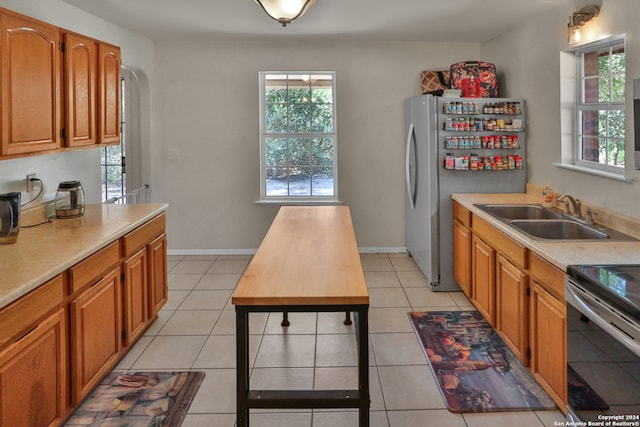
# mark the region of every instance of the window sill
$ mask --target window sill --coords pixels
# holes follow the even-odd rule
[[[330,206],[341,205],[345,204],[341,201],[336,199],[321,200],[315,199],[311,200],[297,199],[293,199],[289,200],[285,199],[276,199],[272,200],[256,200],[254,203],[258,205],[280,205],[303,206]]]
[[[596,170],[584,167],[571,164],[559,163],[553,163],[554,166],[565,169],[588,174],[623,182],[633,182],[632,178],[628,178],[623,175],[609,172]]]

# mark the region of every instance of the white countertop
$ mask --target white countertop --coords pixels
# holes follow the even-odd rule
[[[166,210],[169,206],[165,204],[143,204],[123,205],[117,204],[99,205],[86,205],[84,217],[69,219],[55,219],[51,222],[36,227],[20,229],[17,242],[13,244],[0,245],[0,307],[4,307],[50,279],[63,272],[70,267]]]
[[[489,223],[516,241],[530,249],[549,262],[564,271],[568,265],[583,264],[640,264],[640,241],[625,242],[595,241],[541,241],[535,240],[475,206],[476,203],[523,203],[540,204],[540,197],[535,197],[529,194],[453,194],[452,198],[476,215]],[[636,234],[632,235],[637,238]]]

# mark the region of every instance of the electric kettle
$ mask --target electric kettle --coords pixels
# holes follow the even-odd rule
[[[85,198],[83,189],[81,183],[78,181],[66,181],[60,183],[56,192],[55,205],[56,218],[73,218],[82,216],[84,214],[85,206]]]
[[[9,192],[11,193],[0,194],[0,244],[6,244],[15,243],[17,240],[19,231],[20,213],[20,208],[21,192]]]

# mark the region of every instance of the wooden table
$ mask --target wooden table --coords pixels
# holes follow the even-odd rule
[[[368,368],[368,315],[369,299],[349,209],[345,206],[285,206],[280,209],[258,250],[242,276],[232,297],[232,302],[236,307],[237,371],[237,427],[249,427],[249,409],[254,408],[359,408],[359,427],[368,427],[370,402]],[[358,347],[358,390],[251,390],[249,384],[249,316],[250,312],[355,312],[356,336]]]

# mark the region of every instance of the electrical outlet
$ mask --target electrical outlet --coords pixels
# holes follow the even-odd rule
[[[37,174],[33,173],[34,174],[28,174],[26,177],[26,184],[27,192],[33,192],[34,190],[34,181],[31,180],[37,178]]]

